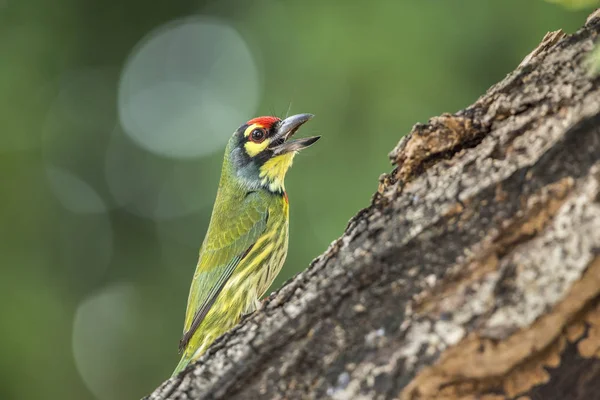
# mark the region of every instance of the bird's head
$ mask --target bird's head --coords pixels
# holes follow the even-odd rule
[[[229,159],[235,175],[242,183],[252,189],[262,187],[273,192],[283,193],[285,175],[292,163],[294,157],[297,152],[315,143],[321,136],[316,136],[307,138],[291,139],[300,126],[312,118],[313,114],[299,114],[287,118],[283,120],[270,116],[255,118],[247,122],[236,130],[228,145]]]

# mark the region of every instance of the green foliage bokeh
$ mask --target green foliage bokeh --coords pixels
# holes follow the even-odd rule
[[[297,158],[286,182],[291,204],[290,248],[287,262],[273,289],[300,271],[342,233],[347,221],[361,208],[368,205],[379,175],[392,169],[386,155],[414,123],[467,106],[518,65],[548,31],[560,28],[571,33],[585,22],[586,11],[572,12],[544,1],[503,0],[331,2],[308,0],[297,2],[272,0],[219,2],[180,0],[154,2],[127,0],[122,2],[59,0],[0,1],[0,108],[1,240],[0,312],[2,316],[0,351],[0,399],[126,399],[142,397],[169,376],[178,359],[177,344],[181,332],[189,284],[214,198],[223,151],[181,161],[155,156],[130,144],[126,157],[131,166],[143,165],[145,180],[164,179],[162,166],[187,170],[179,186],[186,199],[203,205],[191,214],[159,221],[137,215],[115,200],[103,179],[105,151],[116,128],[118,78],[129,54],[147,33],[166,22],[192,14],[217,17],[234,27],[247,42],[260,68],[262,91],[257,115],[286,113],[291,102],[291,113],[310,112],[317,116],[303,128],[303,134],[322,134],[322,140]],[[94,212],[74,212],[49,185],[48,176],[56,173],[49,164],[48,157],[87,182],[95,192],[80,189],[92,205],[98,205]],[[57,118],[52,111],[66,78],[88,70],[99,71],[97,83],[93,76],[71,106],[74,117]],[[98,297],[98,303],[88,304],[88,299]],[[82,330],[74,336],[75,325]]]

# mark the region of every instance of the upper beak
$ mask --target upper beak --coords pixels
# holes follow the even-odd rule
[[[271,140],[272,145],[268,148],[273,151],[275,155],[279,155],[300,150],[310,146],[318,140],[321,136],[316,136],[312,137],[289,140],[300,127],[315,115],[309,114],[299,114],[287,118],[280,123],[275,134]]]

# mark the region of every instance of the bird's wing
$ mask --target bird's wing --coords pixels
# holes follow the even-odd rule
[[[193,280],[189,295],[185,321],[184,333],[179,345],[179,351],[185,349],[190,340],[205,317],[238,264],[247,254],[258,239],[265,231],[268,218],[268,207],[261,201],[260,197],[252,193],[245,198],[242,204],[238,204],[235,208],[238,212],[229,212],[227,216],[218,217],[211,223],[201,250],[198,265]]]

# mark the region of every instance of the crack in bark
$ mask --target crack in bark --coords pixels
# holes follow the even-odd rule
[[[150,399],[288,398],[379,399],[400,397],[415,399],[460,399],[468,395],[499,399],[529,389],[532,396],[543,392],[548,400],[568,384],[580,384],[580,394],[591,394],[593,380],[560,380],[554,375],[542,386],[507,383],[511,372],[530,365],[520,376],[537,383],[546,362],[557,363],[542,355],[559,344],[561,334],[550,330],[576,324],[585,307],[598,295],[589,287],[591,262],[600,246],[600,188],[600,92],[597,79],[590,79],[582,63],[600,29],[600,18],[591,18],[585,28],[570,36],[557,35],[526,63],[487,91],[473,106],[452,115],[446,114],[414,127],[390,155],[398,166],[389,174],[384,174],[370,205],[350,220],[343,234],[302,273],[288,282],[257,311],[215,342],[199,362],[152,393]],[[469,353],[475,359],[494,354],[485,370],[469,367]],[[542,348],[522,350],[533,334],[545,335]],[[575,371],[587,362],[571,356],[559,366]],[[568,300],[578,293],[588,295],[586,302],[576,304]],[[559,315],[564,316],[551,327],[543,324]],[[570,303],[568,314],[559,310]]]

